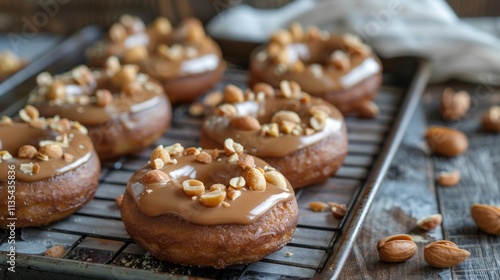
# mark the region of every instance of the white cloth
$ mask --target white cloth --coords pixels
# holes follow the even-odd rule
[[[436,82],[454,78],[472,82],[496,85],[500,85],[500,38],[481,31],[465,23],[458,18],[444,0],[297,0],[277,10],[260,10],[244,5],[236,6],[219,14],[207,26],[208,33],[215,37],[255,42],[265,42],[271,33],[280,28],[287,28],[291,22],[297,21],[306,26],[314,25],[334,33],[351,32],[359,35],[383,57],[390,57],[406,55],[414,55],[429,58],[433,65],[432,81]]]

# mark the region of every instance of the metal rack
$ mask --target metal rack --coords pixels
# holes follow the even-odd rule
[[[166,277],[183,278],[187,277],[225,279],[270,278],[334,278],[338,276],[378,188],[395,152],[427,80],[429,70],[427,62],[414,58],[398,58],[384,61],[384,84],[376,100],[381,110],[379,116],[372,120],[364,120],[351,117],[346,118],[349,143],[349,153],[337,174],[323,183],[299,190],[296,195],[299,207],[299,223],[292,241],[287,246],[258,262],[246,265],[237,265],[221,270],[206,268],[182,266],[156,260],[132,241],[126,232],[120,218],[120,211],[115,202],[115,198],[124,192],[128,178],[147,161],[152,148],[133,156],[123,157],[116,161],[103,163],[99,187],[94,199],[77,213],[59,222],[43,227],[18,230],[16,245],[16,274],[7,272],[5,268],[7,257],[5,252],[0,252],[0,273],[12,279],[34,279],[51,277],[55,279],[162,279]],[[159,144],[168,145],[178,142],[185,146],[198,146],[198,137],[201,120],[190,117],[187,113],[187,104],[174,108],[172,128],[165,133],[153,147]],[[328,211],[318,213],[310,211],[307,206],[310,201],[326,201],[348,204],[348,213],[342,220],[338,220]],[[247,79],[245,70],[229,69],[217,87],[221,88],[228,82],[245,88]],[[58,243],[65,247],[64,257],[56,259],[42,256],[45,250]],[[54,63],[60,66],[59,71],[81,61],[81,53],[70,52],[65,54],[74,58],[73,63]],[[7,232],[0,231],[0,251],[6,251]],[[87,33],[99,32],[86,29],[86,37],[95,39]],[[9,113],[15,112],[15,104],[8,108]],[[33,80],[27,79],[22,85],[26,87]],[[81,44],[82,37],[75,36]],[[75,37],[68,39],[75,41]]]

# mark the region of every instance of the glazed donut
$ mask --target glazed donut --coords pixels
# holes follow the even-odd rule
[[[155,258],[180,264],[223,268],[230,265],[254,262],[283,247],[289,242],[297,225],[298,211],[293,189],[284,176],[262,160],[243,153],[243,147],[231,139],[226,139],[226,150],[205,150],[193,147],[184,149],[179,143],[168,147],[159,146],[152,152],[150,163],[139,170],[129,180],[121,207],[121,215],[127,232],[136,243],[150,252]]]
[[[13,120],[8,117],[4,116],[0,122],[0,227],[7,228],[15,218],[15,228],[40,226],[60,220],[74,213],[92,199],[96,190],[100,173],[100,162],[94,149],[91,139],[86,135],[87,129],[77,122],[61,118],[39,118],[37,109],[28,105],[19,112],[20,120]],[[12,199],[16,200],[12,205]]]
[[[159,83],[144,73],[138,73],[137,65],[125,65],[121,66],[115,57],[110,57],[107,61],[105,68],[92,71],[84,65],[76,67],[70,71],[53,77],[45,72],[38,75],[37,80],[38,86],[31,94],[28,102],[37,108],[42,116],[47,117],[59,116],[80,122],[89,129],[89,135],[92,139],[101,160],[111,159],[122,155],[136,152],[151,145],[169,128],[171,117],[171,108],[170,103]]]
[[[213,113],[204,119],[200,140],[202,146],[210,148],[222,148],[225,138],[232,138],[242,143],[248,150],[247,152],[264,160],[283,173],[295,189],[325,180],[337,171],[343,162],[348,146],[346,128],[343,116],[335,107],[321,99],[312,97],[308,94],[301,91],[300,86],[296,82],[281,81],[280,89],[275,91],[269,84],[260,83],[244,93],[238,88],[232,85],[226,87],[224,93],[225,103],[218,106]]]
[[[146,28],[140,18],[124,15],[119,22],[111,26],[107,39],[92,46],[86,52],[90,65],[101,66],[107,57],[116,56],[124,63],[134,63],[139,65],[142,71],[157,79],[163,84],[165,91],[173,103],[192,101],[214,85],[221,79],[225,66],[220,49],[214,41],[207,36],[200,21],[193,18],[184,19],[179,27],[174,29],[167,18],[158,18]]]
[[[304,91],[316,97],[321,97],[335,106],[344,114],[358,113],[362,114],[367,110],[376,106],[372,101],[378,93],[382,80],[382,66],[380,61],[367,45],[363,44],[359,38],[350,34],[336,36],[320,31],[316,28],[312,28],[304,33],[299,23],[291,24],[290,30],[281,30],[272,35],[268,45],[258,48],[252,53],[250,63],[250,84],[265,82],[277,88],[281,80],[292,80],[298,82]]]

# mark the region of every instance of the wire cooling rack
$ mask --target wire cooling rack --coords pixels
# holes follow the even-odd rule
[[[121,158],[116,161],[103,163],[98,190],[94,199],[79,211],[66,219],[44,227],[16,230],[16,273],[7,271],[8,231],[0,231],[0,267],[5,279],[152,279],[177,278],[247,279],[264,278],[269,279],[322,278],[336,278],[340,272],[380,184],[394,154],[427,80],[429,67],[426,62],[416,58],[398,58],[384,61],[384,83],[375,101],[380,108],[380,114],[374,119],[369,120],[347,117],[349,152],[343,165],[335,175],[323,183],[299,190],[296,194],[299,207],[299,222],[293,238],[287,246],[256,263],[232,266],[222,270],[179,265],[158,261],[134,243],[125,231],[115,199],[125,191],[127,181],[136,170],[146,163],[153,148],[160,144],[165,145],[180,143],[186,147],[199,145],[198,139],[201,125],[201,119],[189,117],[187,104],[174,108],[172,126],[153,146],[138,154]],[[63,50],[54,50],[54,63],[52,67],[60,71],[81,62],[81,50],[67,50],[77,42],[82,49],[98,37],[98,30],[91,27],[81,32],[59,46]],[[313,212],[306,206],[313,201],[336,202],[348,205],[347,215],[341,220],[336,220],[330,212]],[[245,88],[247,80],[247,71],[239,69],[228,69],[217,88],[222,89],[228,82]],[[44,257],[44,251],[58,243],[66,249],[62,258]],[[22,105],[22,96],[15,95],[19,98],[3,111],[12,114]],[[19,88],[34,86],[33,79],[27,79],[25,83],[15,86]],[[65,53],[63,61],[56,53]],[[68,61],[68,56],[75,58]]]

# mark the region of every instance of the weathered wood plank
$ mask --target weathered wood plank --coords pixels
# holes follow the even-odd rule
[[[490,105],[499,103],[498,88],[455,82],[428,87],[421,104],[407,131],[401,147],[373,204],[367,219],[341,275],[342,279],[500,279],[500,268],[497,263],[500,258],[500,238],[486,234],[477,229],[470,215],[470,207],[473,203],[500,204],[500,136],[481,131],[480,120],[483,113]],[[464,155],[453,158],[446,158],[429,155],[429,151],[423,140],[425,129],[430,125],[444,125],[464,131],[469,136],[470,148]],[[451,269],[436,269],[429,266],[423,261],[423,247],[428,243],[440,239],[448,239],[471,252],[471,258]],[[398,264],[388,264],[379,261],[376,244],[379,238],[398,233],[407,233],[413,235],[419,248],[417,254],[407,262]],[[473,105],[464,119],[456,122],[443,122],[439,113],[439,98],[445,86],[451,86],[457,90],[466,89],[471,95]],[[416,228],[416,219],[439,211],[443,216],[443,225],[430,232],[424,232]],[[435,186],[435,179],[440,171],[460,170],[463,179],[456,187]]]

